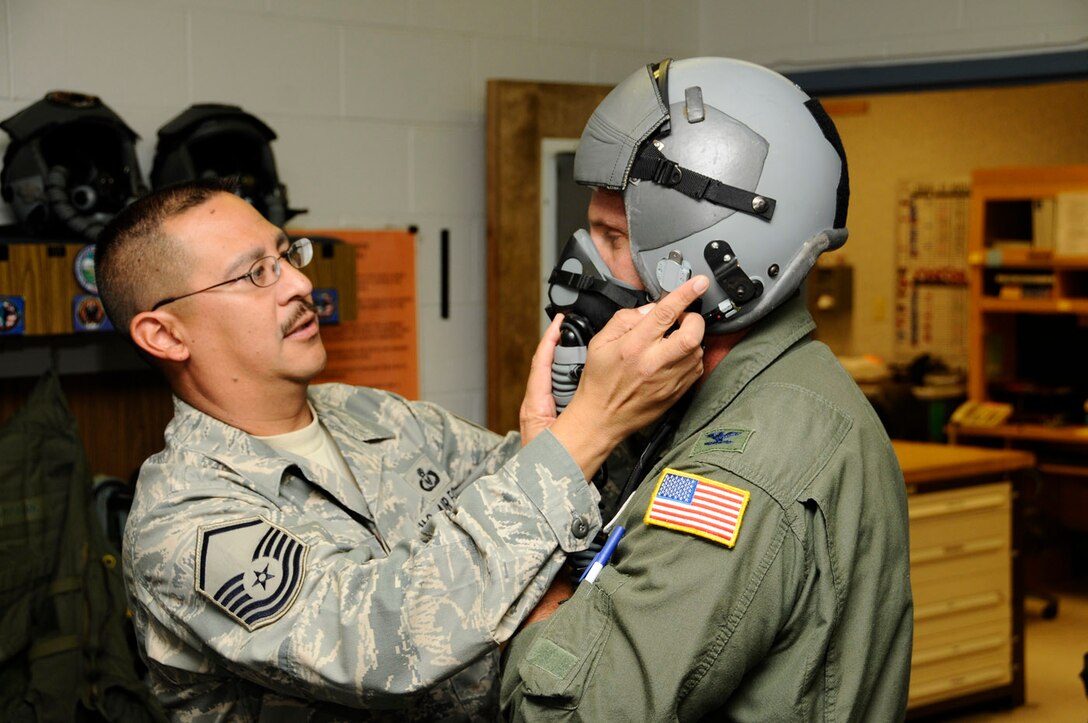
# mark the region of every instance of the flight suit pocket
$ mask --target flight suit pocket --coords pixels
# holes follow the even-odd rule
[[[518,672],[523,684],[523,691],[526,696],[546,698],[548,706],[571,710],[578,705],[586,685],[613,625],[612,595],[627,579],[607,567],[594,584],[582,583],[578,588],[573,599],[562,606],[551,616],[518,665]]]

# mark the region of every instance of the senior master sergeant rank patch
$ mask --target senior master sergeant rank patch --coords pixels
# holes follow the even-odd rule
[[[247,629],[251,631],[276,621],[291,607],[301,587],[305,571],[306,544],[292,534],[260,516],[211,526],[201,526],[198,531],[196,578],[196,589]]]

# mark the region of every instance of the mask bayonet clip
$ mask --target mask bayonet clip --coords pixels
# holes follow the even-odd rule
[[[760,296],[763,290],[763,285],[759,280],[750,278],[741,268],[735,254],[728,243],[720,240],[710,241],[704,250],[704,257],[716,280],[734,306],[739,307],[754,300]]]

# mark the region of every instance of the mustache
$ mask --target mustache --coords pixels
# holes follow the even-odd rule
[[[311,301],[304,299],[299,299],[295,312],[281,326],[281,335],[286,336],[305,315],[309,313],[316,313],[317,306]]]

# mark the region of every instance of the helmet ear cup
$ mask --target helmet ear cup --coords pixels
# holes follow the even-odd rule
[[[179,182],[214,177],[232,177],[237,180],[240,196],[247,200],[270,222],[281,227],[290,219],[305,210],[288,208],[286,186],[279,180],[271,143],[277,136],[269,126],[237,106],[221,104],[196,104],[160,128],[151,175],[152,187],[159,188]]]
[[[4,121],[0,125],[11,137],[0,173],[0,193],[11,204],[21,230],[31,236],[52,237],[78,237],[93,241],[107,221],[128,204],[146,193],[135,150],[136,134],[96,96],[71,92],[53,91],[39,101]]]

